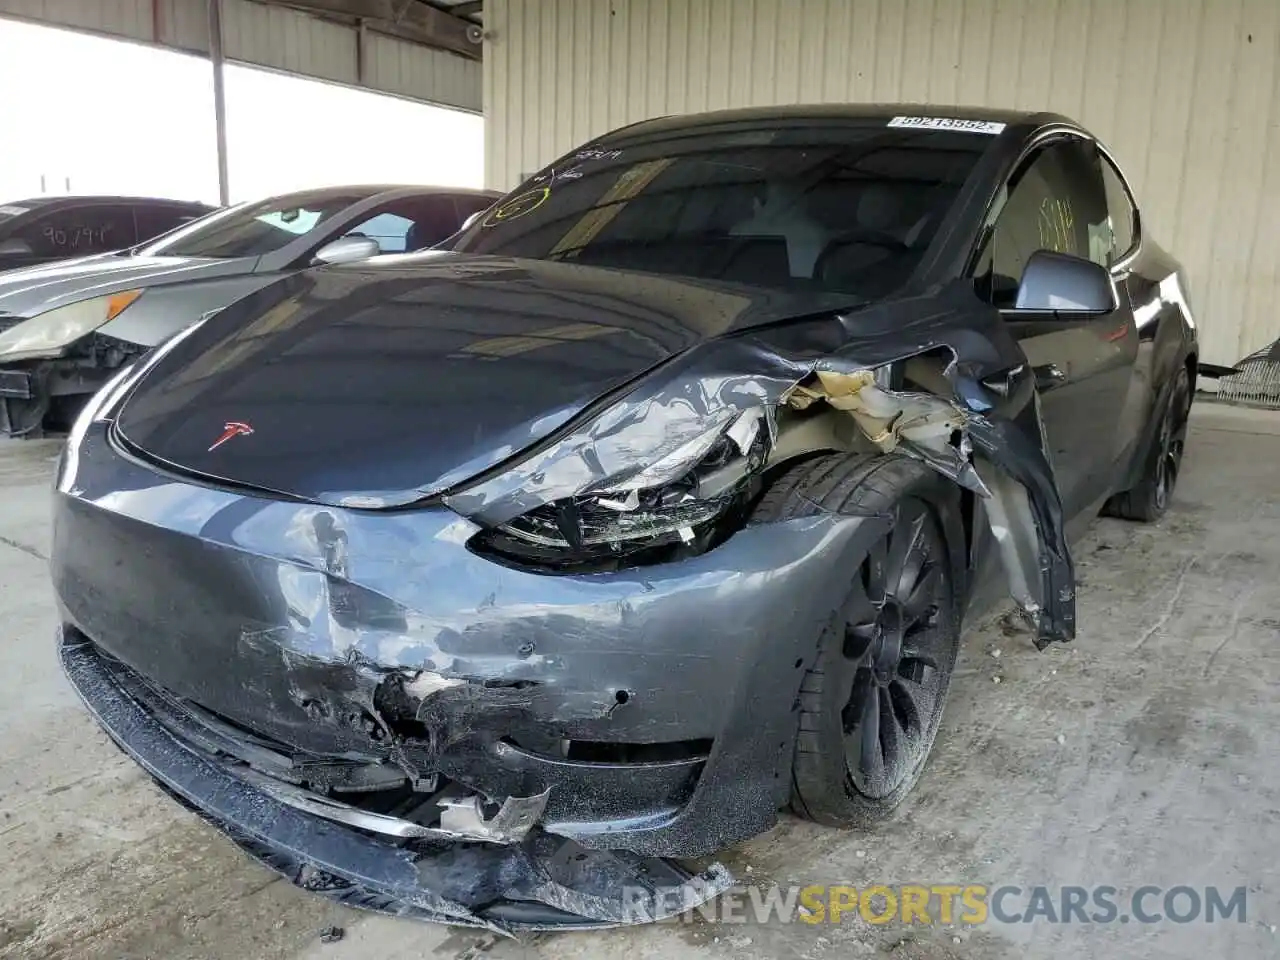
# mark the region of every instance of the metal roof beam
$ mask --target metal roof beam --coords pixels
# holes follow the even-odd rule
[[[482,47],[478,25],[416,0],[287,0],[277,5],[285,5],[304,11],[365,21],[369,28],[421,44],[448,50],[474,60],[481,60]]]

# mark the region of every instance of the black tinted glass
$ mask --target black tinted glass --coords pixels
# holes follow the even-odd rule
[[[465,252],[557,260],[774,287],[843,291],[874,298],[890,291],[908,278],[990,137],[973,133],[889,129],[881,122],[874,125],[815,121],[788,125],[722,127],[706,134],[696,128],[657,136],[626,138],[569,154],[513,191],[459,238],[455,248]]]
[[[1106,201],[1094,147],[1086,142],[1074,139],[1055,142],[1039,151],[1010,182],[1006,200],[989,237],[979,281],[979,292],[997,306],[1012,307],[1027,261],[1038,249],[1068,254],[1106,266],[1110,262],[1112,243]]]
[[[137,242],[132,210],[123,206],[98,205],[93,206],[64,208],[19,226],[10,236],[25,241],[30,247],[34,256],[45,258],[63,258],[89,255],[121,249]]]
[[[184,224],[189,223],[203,215],[188,208],[178,208],[159,205],[146,205],[135,208],[135,221],[137,225],[138,242],[144,242],[156,238]]]
[[[483,212],[495,203],[492,197],[461,195],[455,198],[460,220],[464,220],[473,214]]]

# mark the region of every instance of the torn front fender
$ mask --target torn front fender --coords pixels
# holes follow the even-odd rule
[[[954,289],[936,295],[799,321],[705,342],[633,385],[626,395],[601,404],[528,452],[443,495],[447,506],[483,526],[499,526],[553,503],[577,506],[580,498],[607,495],[610,509],[629,509],[612,491],[636,488],[636,476],[655,477],[654,465],[677,464],[668,479],[689,466],[682,455],[729,429],[743,414],[758,411],[773,440],[780,408],[822,402],[851,415],[868,442],[880,450],[914,457],[989,501],[988,517],[1008,579],[1010,594],[1036,628],[1038,646],[1074,638],[1075,583],[1061,499],[1047,454],[1046,435],[1026,357],[996,311],[975,302],[970,291]],[[880,373],[914,365],[923,372],[912,380],[923,389],[888,389]],[[761,459],[755,470],[777,460]]]
[[[843,374],[821,363],[813,387],[797,386],[787,399],[793,406],[821,399],[853,416],[868,439],[885,453],[901,452],[924,461],[932,468],[982,496],[987,502],[986,517],[1002,559],[1011,597],[1037,628],[1035,643],[1040,650],[1053,641],[1068,641],[1075,636],[1074,574],[1058,492],[1046,450],[1037,394],[1031,393],[1028,399],[1035,438],[1011,420],[978,412],[989,408],[972,382],[955,391],[951,400],[937,394],[886,389],[876,383],[876,372],[864,369]]]
[[[989,526],[999,546],[1012,598],[1036,625],[1035,645],[1042,650],[1052,641],[1067,642],[1075,637],[1076,623],[1074,565],[1066,538],[1064,512],[1042,436],[1037,444],[1009,421],[976,415],[969,421],[969,435],[976,449],[985,456],[975,459],[975,468],[991,492],[987,505]],[[1031,394],[1036,424],[1043,430],[1037,395]]]

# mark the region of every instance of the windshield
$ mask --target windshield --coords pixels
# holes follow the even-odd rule
[[[992,138],[984,133],[889,128],[886,120],[791,119],[730,123],[650,134],[623,134],[567,155],[516,189],[458,238],[453,249],[465,252],[554,260],[784,288],[851,293],[874,299],[901,285],[914,270],[959,189]]]
[[[0,204],[0,231],[9,224],[10,221],[29,212],[28,208],[14,204]]]
[[[272,253],[321,225],[353,204],[368,198],[371,193],[347,193],[340,195],[325,193],[297,194],[234,207],[211,215],[168,234],[161,239],[137,250],[137,254],[183,257],[214,258],[256,257]]]

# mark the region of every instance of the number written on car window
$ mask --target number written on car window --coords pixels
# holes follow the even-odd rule
[[[110,234],[114,233],[112,223],[85,223],[72,226],[59,226],[49,223],[42,228],[41,233],[45,246],[57,250],[75,251],[80,249],[101,250],[110,248]]]

